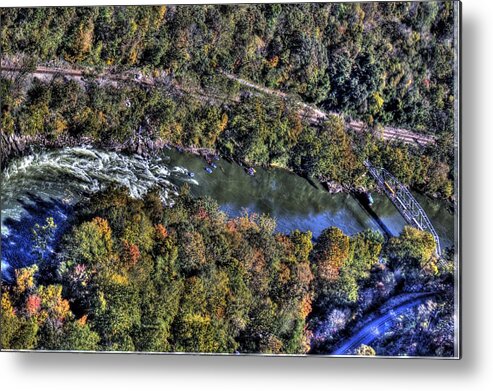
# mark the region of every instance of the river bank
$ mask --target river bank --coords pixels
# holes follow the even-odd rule
[[[216,156],[221,156],[230,161],[244,167],[252,167],[246,162],[238,161],[235,157],[225,155],[215,149],[200,147],[177,145],[165,140],[146,138],[136,136],[124,142],[113,141],[103,141],[88,137],[61,136],[56,138],[49,138],[41,135],[29,136],[8,135],[2,132],[0,135],[0,156],[1,170],[5,169],[13,158],[19,158],[31,153],[40,149],[59,149],[68,147],[71,148],[83,146],[90,146],[95,148],[113,152],[118,152],[136,154],[146,157],[158,154],[164,150],[174,148],[182,152],[190,153],[202,157],[206,160],[210,160]],[[366,191],[366,189],[345,186],[334,181],[319,179],[321,184],[329,193],[334,194],[342,192]],[[294,171],[288,167],[273,164],[263,168],[272,169],[282,169],[294,173]],[[306,180],[310,181],[313,179],[305,176]]]
[[[201,154],[204,150],[193,150],[189,153],[169,146],[145,158],[141,155],[97,149],[86,146],[47,149],[13,160],[2,175],[2,240],[3,256],[9,249],[14,252],[3,261],[18,259],[13,266],[18,267],[31,262],[29,257],[19,253],[18,249],[27,248],[23,243],[31,234],[30,228],[37,224],[42,226],[48,217],[53,217],[57,226],[62,226],[79,202],[112,185],[126,187],[133,198],[142,198],[150,189],[158,189],[165,204],[172,205],[181,188],[186,184],[193,197],[212,197],[219,205],[221,210],[231,219],[248,214],[267,215],[275,220],[275,230],[286,235],[295,230],[310,231],[316,239],[327,227],[338,227],[348,236],[368,229],[380,232],[390,237],[399,235],[406,223],[398,211],[384,194],[373,194],[374,202],[369,211],[352,193],[329,194],[317,181],[310,181],[285,169],[271,168],[258,168],[254,177],[246,173],[244,167],[222,158],[215,160],[216,168],[211,172],[205,169],[210,167]],[[445,210],[443,202],[421,197],[419,200],[439,234],[443,249],[454,244],[454,216]]]
[[[179,146],[160,139],[154,140],[136,137],[123,142],[111,141],[102,141],[89,137],[83,137],[63,136],[53,139],[42,136],[26,136],[8,135],[2,132],[1,137],[0,151],[1,167],[3,169],[7,167],[12,159],[22,157],[37,149],[59,149],[69,147],[91,146],[98,149],[102,149],[113,152],[134,153],[144,157],[158,153],[164,149],[173,147],[189,153],[205,157],[217,154],[215,150],[204,148]]]
[[[29,96],[28,91],[37,86],[48,96],[56,94],[76,95],[70,114],[64,109],[63,100],[50,102],[52,115],[48,118],[27,98],[24,103],[25,111],[11,109],[5,114],[13,118],[7,125],[7,131],[18,134],[43,133],[48,129],[59,129],[62,136],[26,137],[25,141],[6,140],[2,157],[2,168],[6,157],[13,153],[19,157],[28,145],[38,144],[44,147],[60,148],[81,145],[88,145],[111,151],[134,153],[145,156],[161,149],[169,140],[178,145],[207,145],[220,151],[238,163],[249,167],[254,163],[268,166],[275,161],[299,174],[316,175],[330,193],[357,191],[365,191],[372,186],[372,180],[364,177],[365,169],[359,156],[355,156],[362,145],[361,132],[351,128],[341,116],[329,116],[330,121],[308,125],[304,119],[300,120],[298,110],[283,100],[275,102],[263,95],[263,100],[243,98],[233,107],[223,99],[219,102],[210,102],[211,94],[197,97],[194,93],[175,85],[171,80],[161,80],[163,88],[148,88],[140,73],[130,77],[123,77],[121,85],[112,85],[116,81],[105,77],[84,79],[79,73],[72,70],[64,72],[56,67],[55,71],[47,69],[21,86],[12,84],[9,99],[15,103],[15,90],[23,90]],[[436,197],[447,196],[451,188],[450,183],[446,189],[444,182],[450,181],[434,174],[437,170],[427,169],[421,173],[420,155],[423,151],[422,147],[414,149],[397,145],[385,150],[383,144],[376,136],[371,142],[377,149],[369,158],[383,166],[392,166],[394,176],[407,179],[406,183],[421,186],[421,191],[427,192],[427,183],[433,183],[437,190],[429,196]],[[261,134],[260,129],[269,129],[274,134],[282,135],[286,127],[296,129],[296,136],[278,136],[274,141]],[[109,101],[121,101],[118,105],[105,104],[103,108],[91,102],[94,93]],[[68,128],[71,132],[80,131],[81,126],[85,133],[93,136],[95,140],[66,136]],[[35,132],[27,118],[46,118]],[[207,155],[218,151],[182,147],[186,151]],[[92,114],[83,122],[73,120],[85,112]],[[263,114],[255,111],[257,106],[262,107]],[[167,117],[162,117],[162,111],[172,113]],[[396,159],[404,164],[392,164]],[[41,81],[31,84],[39,76]],[[403,162],[412,161],[411,167]],[[232,126],[233,122],[244,126]],[[409,176],[409,172],[420,173]]]
[[[214,157],[221,156],[229,162],[239,165],[244,170],[251,166],[247,163],[239,161],[232,156],[228,156],[215,149],[195,147],[187,147],[170,143],[164,140],[138,136],[132,137],[124,142],[110,141],[99,141],[89,137],[78,137],[66,136],[55,138],[51,138],[40,136],[14,136],[1,133],[0,154],[2,171],[6,168],[12,159],[22,157],[34,152],[45,150],[52,150],[85,146],[105,151],[139,155],[145,158],[158,156],[164,151],[175,150],[181,153],[188,153],[200,157],[206,161],[211,161]],[[298,176],[309,183],[315,189],[322,188],[330,194],[352,194],[357,198],[362,194],[370,190],[380,196],[385,196],[377,189],[343,185],[339,183],[322,178],[313,178],[295,173],[290,167],[274,165],[262,167],[267,170],[282,170]],[[442,200],[425,195],[419,192],[413,191],[420,202],[432,204],[441,204],[449,213],[454,214],[454,204],[448,200]]]

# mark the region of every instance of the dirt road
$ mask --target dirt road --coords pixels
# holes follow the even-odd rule
[[[345,123],[347,128],[357,132],[372,132],[375,137],[390,141],[400,142],[422,146],[435,143],[435,137],[430,135],[424,135],[406,129],[391,127],[384,127],[377,130],[368,127],[364,122],[355,120],[349,120]],[[117,86],[119,82],[132,81],[143,85],[152,86],[156,85],[163,76],[151,77],[146,77],[139,73],[134,71],[129,71],[117,74],[106,72],[91,75],[100,84],[110,84]],[[35,71],[30,73],[31,76],[44,80],[49,80],[59,73],[80,83],[84,83],[85,71],[80,69],[38,66]],[[282,99],[286,99],[290,96],[283,92],[265,87],[226,72],[221,71],[222,75],[229,79],[237,82],[244,86],[265,94],[275,96]],[[317,124],[328,118],[328,115],[341,115],[334,112],[326,112],[314,106],[301,102],[298,102],[301,114],[309,121],[313,124]],[[224,101],[225,97],[214,96],[204,91],[191,90],[174,83],[175,88],[187,93],[191,93],[200,99],[215,102]],[[21,68],[15,64],[2,61],[0,69],[7,74],[15,74],[20,72]]]

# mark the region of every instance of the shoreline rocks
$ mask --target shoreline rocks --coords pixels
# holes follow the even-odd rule
[[[206,148],[186,147],[171,144],[161,139],[154,140],[149,138],[135,137],[123,142],[111,141],[107,142],[97,141],[89,137],[83,137],[63,136],[53,139],[43,136],[26,136],[10,135],[0,131],[0,163],[2,171],[7,166],[12,159],[22,157],[30,153],[39,148],[55,148],[74,147],[88,145],[110,151],[118,152],[135,153],[143,156],[147,156],[160,151],[169,146],[181,148],[185,152],[205,157],[217,154],[215,150]]]
[[[182,151],[200,156],[206,159],[209,157],[217,155],[218,151],[208,148],[190,147],[186,147],[169,143],[161,139],[154,139],[139,137],[134,137],[122,143],[115,141],[103,142],[94,140],[90,137],[83,137],[63,136],[53,139],[43,136],[28,136],[8,135],[2,132],[0,145],[1,169],[7,167],[10,161],[15,158],[19,158],[34,152],[37,148],[45,148],[50,149],[55,148],[74,147],[88,145],[110,151],[118,152],[135,153],[145,157],[161,151],[166,148],[172,147],[181,149]],[[325,180],[323,177],[320,181],[325,190],[332,194],[351,191],[335,181]],[[290,171],[294,173],[290,168],[283,168]]]

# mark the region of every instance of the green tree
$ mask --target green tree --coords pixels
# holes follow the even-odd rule
[[[438,272],[437,267],[437,258],[435,254],[436,248],[436,244],[430,232],[419,230],[410,226],[406,226],[398,237],[391,238],[386,247],[386,253],[390,260],[391,264],[394,268],[398,268],[422,270],[425,272],[434,274]]]
[[[337,279],[339,275],[339,272],[345,261],[348,259],[350,246],[349,239],[339,228],[332,227],[323,231],[317,240],[317,244],[314,250],[314,260],[317,267],[317,276],[322,280],[328,281]]]
[[[375,356],[376,354],[375,350],[370,346],[362,344],[356,350],[355,348],[354,354],[360,356]]]

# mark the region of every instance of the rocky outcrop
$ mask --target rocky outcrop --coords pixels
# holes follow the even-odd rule
[[[37,149],[42,148],[54,148],[75,147],[85,145],[89,145],[109,151],[135,153],[144,156],[150,155],[160,151],[167,146],[174,146],[160,139],[152,139],[148,137],[131,137],[124,142],[112,141],[105,142],[97,141],[89,137],[60,136],[54,139],[44,136],[29,136],[9,135],[1,131],[0,148],[1,168],[4,169],[8,164],[11,159],[31,153]],[[211,149],[205,148],[185,147],[175,146],[184,151],[202,156],[206,158],[214,156],[217,152]]]
[[[26,150],[29,151],[29,146],[32,145],[34,138],[29,136],[22,136],[10,135],[0,131],[0,163],[2,170],[10,159],[16,157],[21,156],[26,153]]]
[[[0,139],[0,160],[2,169],[7,166],[9,161],[14,158],[23,156],[27,154],[32,153],[34,148],[54,148],[71,147],[88,144],[93,144],[91,139],[86,137],[81,137],[63,136],[53,139],[44,136],[10,135],[0,131],[1,136]]]

